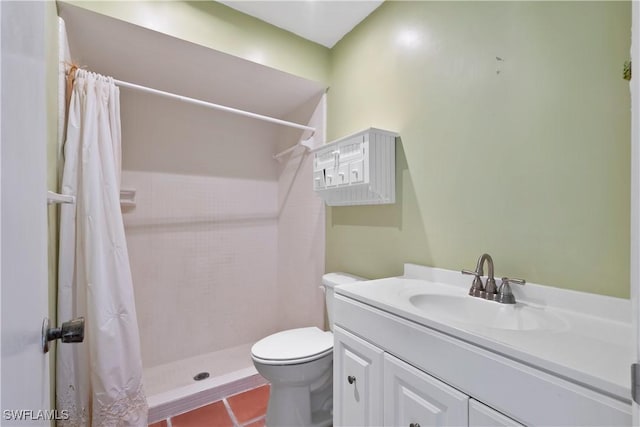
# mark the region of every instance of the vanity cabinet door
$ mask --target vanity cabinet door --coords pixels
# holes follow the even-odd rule
[[[469,427],[524,427],[523,425],[495,410],[473,399],[470,399],[469,406]]]
[[[381,426],[383,421],[382,416],[383,412],[382,397],[383,351],[380,349],[336,326],[334,326],[334,426],[338,427],[349,426]]]
[[[388,354],[384,355],[384,416],[385,426],[391,427],[462,426],[468,426],[468,405],[469,397],[439,380]]]

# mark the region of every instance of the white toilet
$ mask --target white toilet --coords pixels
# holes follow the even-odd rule
[[[279,332],[264,338],[254,344],[251,350],[253,362],[258,372],[271,383],[271,388],[266,419],[266,427],[319,427],[332,425],[333,389],[333,334],[329,331],[323,331],[315,327],[306,327]],[[334,287],[340,285],[366,279],[343,273],[330,273],[323,276],[322,283],[324,287],[327,312],[330,329],[333,330],[333,307]]]

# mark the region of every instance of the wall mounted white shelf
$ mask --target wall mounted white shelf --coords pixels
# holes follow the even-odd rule
[[[75,196],[56,193],[52,191],[47,191],[47,204],[74,204],[76,200]],[[136,189],[122,189],[120,192],[120,203],[122,207],[136,207]]]
[[[336,140],[313,150],[314,156],[313,168],[314,189],[321,198],[330,206],[390,204],[395,203],[395,143],[398,133],[374,128],[370,128]]]
[[[120,192],[120,201],[121,207],[135,207],[136,205],[136,190],[134,189],[121,189]]]

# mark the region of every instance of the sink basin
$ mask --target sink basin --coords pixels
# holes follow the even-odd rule
[[[410,297],[409,302],[428,317],[487,328],[518,331],[535,330],[551,330],[563,328],[564,321],[559,317],[542,309],[520,303],[512,304],[504,304],[464,295],[418,294]]]

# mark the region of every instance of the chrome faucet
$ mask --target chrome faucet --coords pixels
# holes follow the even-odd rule
[[[486,253],[481,255],[477,262],[475,271],[466,270],[462,270],[462,273],[475,276],[469,291],[469,295],[494,300],[497,293],[497,288],[494,276],[494,266],[492,258],[489,254]],[[488,277],[486,283],[484,287],[481,278],[484,274],[484,264],[486,260],[488,267]]]
[[[511,290],[510,283],[516,283],[521,285],[525,285],[525,280],[519,279],[512,279],[505,277],[502,278],[502,283],[499,290],[498,290],[494,276],[494,266],[492,257],[486,253],[481,255],[477,262],[475,271],[465,270],[461,270],[462,274],[472,275],[475,276],[468,294],[474,297],[478,297],[504,304],[515,304],[515,298]],[[486,261],[488,265],[488,276],[486,281],[486,285],[483,285],[482,278],[484,274],[484,264]]]

